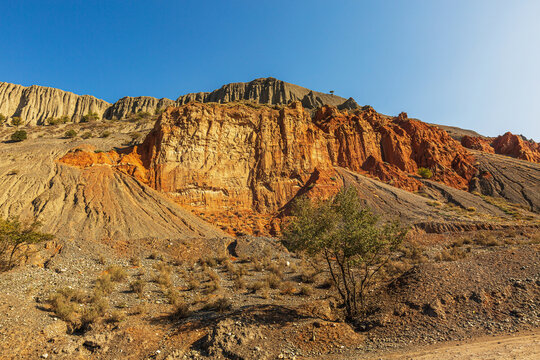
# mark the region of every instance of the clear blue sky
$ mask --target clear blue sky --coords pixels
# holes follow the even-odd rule
[[[474,129],[486,135],[497,135],[508,130],[540,140],[540,0],[461,0],[343,1],[294,0],[284,1],[200,1],[130,0],[86,1],[68,0],[28,1],[0,0],[0,81],[30,85],[35,84],[55,87],[81,94],[91,94],[111,102],[123,96],[145,95],[174,98],[188,92],[213,90],[223,84],[270,76],[320,91],[332,90],[344,97],[352,96],[361,104],[369,104],[382,113],[396,114],[402,111],[425,121]]]

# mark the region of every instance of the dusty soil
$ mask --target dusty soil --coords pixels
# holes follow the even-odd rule
[[[0,358],[15,359],[49,358],[54,359],[138,359],[143,358],[166,359],[275,359],[418,358],[436,356],[442,359],[469,356],[473,358],[487,347],[494,355],[490,358],[503,358],[508,354],[532,356],[538,343],[538,329],[540,323],[540,254],[538,234],[500,231],[457,234],[416,234],[416,241],[426,244],[424,263],[415,266],[389,285],[384,295],[373,297],[379,306],[367,322],[354,327],[345,322],[335,294],[324,286],[325,273],[315,276],[314,281],[304,279],[312,267],[288,253],[275,239],[244,237],[234,243],[213,240],[197,244],[179,240],[117,241],[66,241],[60,252],[43,252],[44,264],[26,265],[1,274],[0,312],[7,315],[0,319]],[[67,287],[92,292],[97,278],[107,272],[110,265],[118,265],[126,271],[127,278],[116,283],[106,298],[109,308],[86,332],[70,331],[68,322],[61,320],[46,300],[56,290]],[[172,289],[188,307],[191,314],[180,318],[170,317],[175,310],[168,293]],[[440,255],[454,244],[464,251],[461,255],[443,260]],[[277,288],[253,286],[280,272]],[[130,284],[139,279],[146,285],[141,297],[131,291]],[[160,283],[161,268],[170,267],[170,285]],[[507,334],[520,334],[529,329],[533,335],[515,341]],[[223,297],[228,305],[222,309],[207,307]],[[234,272],[242,272],[246,287],[238,286]],[[126,317],[118,321],[113,318],[114,311],[121,311]],[[501,344],[490,342],[486,335],[501,337]],[[209,264],[195,263],[200,257]],[[191,290],[190,283],[194,278],[197,284]],[[225,248],[229,255],[219,259]],[[215,290],[213,276],[219,285]]]

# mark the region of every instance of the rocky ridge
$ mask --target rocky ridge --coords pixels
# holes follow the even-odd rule
[[[33,85],[29,87],[2,82],[0,82],[0,113],[8,118],[21,117],[23,124],[36,125],[44,125],[47,118],[57,118],[63,116],[67,116],[71,122],[79,122],[83,116],[89,113],[97,113],[100,117],[110,107],[109,103],[89,95],[79,95],[53,88]]]
[[[57,89],[33,85],[29,87],[7,83],[0,82],[0,113],[9,118],[20,117],[23,124],[36,125],[46,125],[46,119],[67,116],[71,122],[79,122],[83,116],[89,113],[96,113],[100,119],[110,120],[127,118],[129,115],[142,112],[153,114],[173,105],[178,106],[186,104],[193,101],[206,103],[211,102],[221,103],[245,101],[263,104],[278,105],[288,104],[293,101],[301,101],[304,107],[312,109],[328,104],[338,106],[343,109],[353,109],[359,107],[352,98],[347,100],[338,96],[317,92],[273,78],[262,78],[243,83],[231,83],[211,92],[190,93],[179,97],[176,101],[165,98],[159,99],[147,96],[133,97],[125,97],[112,104],[88,95],[77,95]]]
[[[531,162],[540,163],[540,144],[530,140],[523,139],[523,137],[508,132],[503,135],[493,138],[478,137],[464,136],[461,140],[461,144],[466,147],[474,150],[478,150],[490,153],[494,153],[504,155]]]

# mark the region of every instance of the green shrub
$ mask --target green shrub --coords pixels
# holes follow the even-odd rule
[[[105,131],[101,133],[100,137],[102,138],[106,138],[110,136],[111,134],[111,132],[107,131]]]
[[[91,132],[86,132],[80,136],[82,137],[80,138],[84,139],[88,139],[94,136],[93,135]]]
[[[15,142],[19,142],[27,139],[27,132],[23,130],[16,130],[11,136],[11,140]]]
[[[354,187],[344,187],[330,200],[316,203],[306,198],[301,198],[295,202],[291,220],[285,227],[283,234],[283,243],[290,251],[299,251],[309,256],[316,261],[322,258],[322,262],[334,280],[334,285],[344,304],[348,320],[353,320],[357,317],[366,315],[367,303],[374,287],[381,284],[383,275],[382,270],[389,260],[392,253],[399,249],[408,231],[397,222],[383,222],[368,209],[364,205]]]
[[[433,175],[432,171],[430,169],[422,167],[420,167],[417,172],[422,178],[426,179],[430,179]]]
[[[6,116],[0,113],[0,125],[4,123],[6,119]]]
[[[91,122],[99,120],[99,118],[100,118],[98,114],[94,112],[91,112],[85,115],[81,118],[81,122]]]
[[[13,117],[11,122],[13,126],[17,126],[17,127],[21,125],[22,123],[22,119],[19,117]]]
[[[35,221],[29,224],[24,224],[16,219],[6,220],[0,219],[0,263],[1,267],[12,268],[16,262],[17,258],[24,255],[19,251],[27,245],[34,244],[45,241],[51,240],[53,236],[48,234],[44,234],[37,231],[41,223]]]
[[[71,129],[71,130],[66,131],[64,135],[66,139],[67,138],[75,138],[77,136],[77,132],[75,130]]]

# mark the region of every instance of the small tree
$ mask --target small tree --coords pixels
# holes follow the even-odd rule
[[[11,122],[13,126],[17,126],[17,127],[21,125],[22,123],[22,119],[19,117],[13,117]]]
[[[384,267],[403,241],[407,231],[396,222],[383,224],[379,224],[379,218],[368,209],[363,206],[354,188],[343,188],[333,199],[316,204],[307,199],[301,199],[296,202],[293,212],[293,218],[286,226],[284,232],[284,244],[291,250],[305,252],[308,256],[315,257],[322,256],[324,262],[330,273],[332,281],[344,303],[347,317],[350,320],[366,314],[367,299],[370,292],[377,283]]]
[[[15,142],[19,142],[27,139],[27,135],[26,131],[22,130],[16,130],[11,136],[11,140]]]
[[[37,231],[40,225],[39,223],[35,221],[27,225],[22,224],[19,220],[15,219],[11,220],[6,220],[0,219],[0,260],[5,261],[6,267],[9,268],[13,267],[16,253],[20,249],[26,245],[35,244],[44,241],[51,240],[54,236],[47,234],[41,233]]]
[[[71,129],[71,130],[66,131],[64,135],[65,135],[65,138],[73,138],[77,136],[77,132],[75,130]]]
[[[422,167],[421,167],[418,169],[418,173],[422,178],[426,179],[430,179],[433,175],[432,171],[430,169]]]

